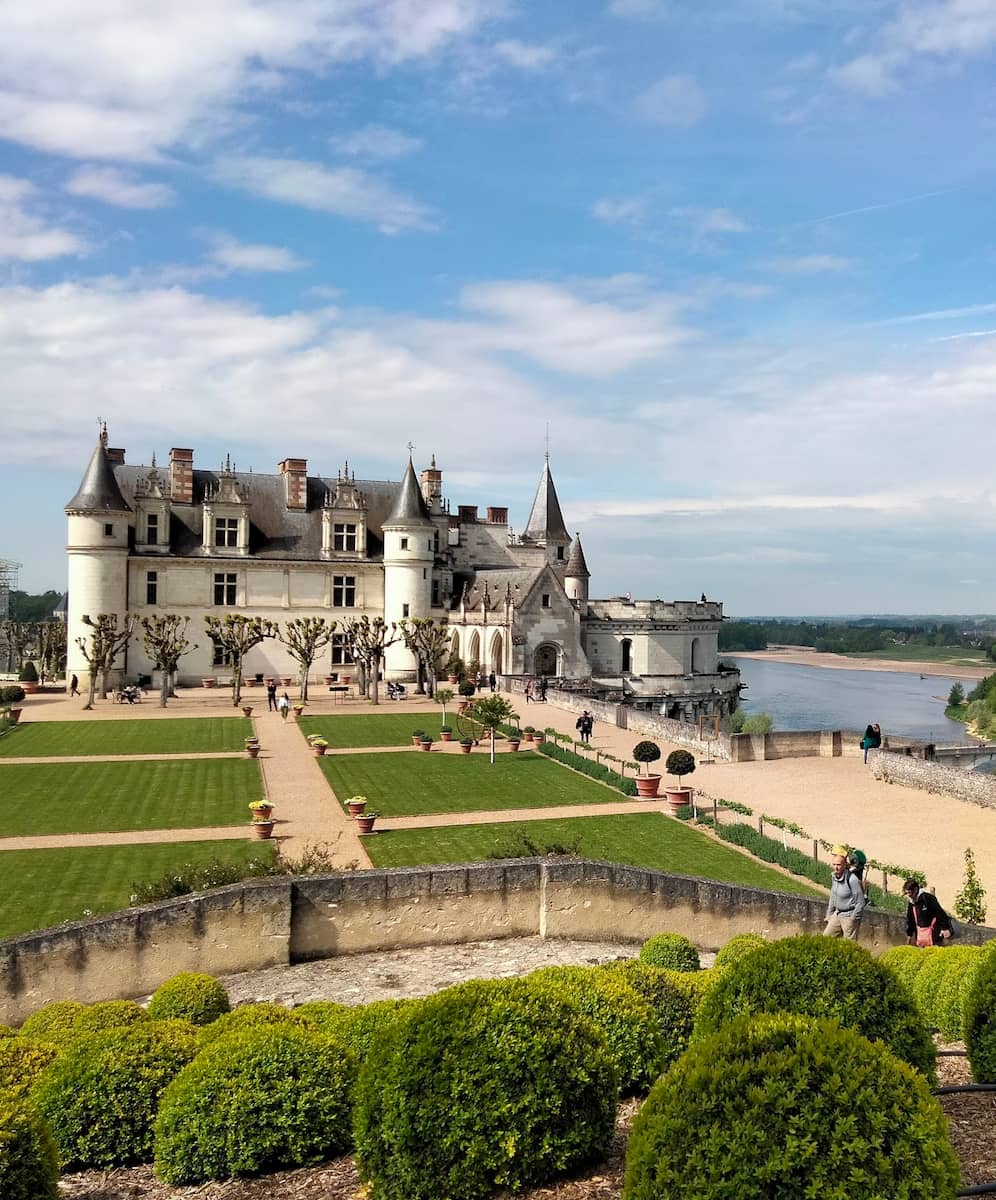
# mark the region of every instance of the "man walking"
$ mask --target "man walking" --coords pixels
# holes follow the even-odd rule
[[[860,882],[848,869],[846,847],[838,845],[833,847],[831,859],[831,882],[824,935],[832,937],[843,937],[849,940],[856,940],[865,903],[865,896]]]
[[[277,711],[277,699],[276,697],[277,689],[276,681],[272,680],[266,686],[268,705],[268,711]]]

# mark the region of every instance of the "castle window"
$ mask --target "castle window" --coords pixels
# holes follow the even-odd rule
[[[439,532],[437,529],[434,534],[433,543],[433,549],[435,554],[438,554],[440,549],[440,537]]]
[[[146,605],[156,605],[158,602],[157,598],[158,588],[158,572],[149,570],[146,574]]]
[[[238,547],[238,531],[239,523],[237,518],[217,518],[214,524],[214,546],[219,547]]]
[[[626,673],[631,672],[632,668],[632,661],[631,656],[632,644],[631,639],[623,639],[621,645],[622,655],[621,672]]]
[[[551,608],[551,598],[550,594],[542,594],[541,605],[544,608]]]
[[[561,562],[564,558],[564,546],[558,544],[557,551],[557,557]]]
[[[438,579],[432,579],[432,597],[431,602],[433,606],[438,606],[440,603],[440,585]]]
[[[214,604],[220,606],[232,606],[236,605],[237,573],[214,573]]]
[[[400,550],[407,550],[409,547],[409,539],[406,537],[402,537],[400,540]]]
[[[335,523],[333,527],[333,549],[337,552],[355,552],[357,548],[357,528],[356,524],[340,523]]]
[[[410,606],[408,603],[404,603],[402,607],[402,617],[407,619],[410,615]]]
[[[146,518],[146,543],[149,545],[158,545],[158,526],[159,520],[157,514],[148,514]]]
[[[114,529],[113,524],[104,524],[104,537],[112,537],[114,533]]]
[[[216,667],[230,667],[232,664],[232,652],[220,643],[215,642],[213,654],[212,665]]]
[[[331,646],[331,661],[333,666],[342,665],[350,665],[354,662],[348,637],[344,634],[335,634],[332,639]]]
[[[356,577],[351,575],[333,575],[333,607],[345,607],[350,608],[355,607],[356,599]]]

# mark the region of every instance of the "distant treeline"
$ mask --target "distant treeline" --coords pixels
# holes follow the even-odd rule
[[[719,650],[727,652],[767,649],[770,644],[784,644],[810,647],[818,651],[836,653],[866,653],[896,646],[940,646],[982,650],[996,661],[996,637],[992,631],[982,632],[976,629],[963,630],[950,623],[928,623],[897,628],[885,625],[848,624],[777,621],[730,621],[723,624],[719,631]]]

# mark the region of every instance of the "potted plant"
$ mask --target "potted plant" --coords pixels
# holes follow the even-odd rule
[[[471,752],[473,744],[473,740],[468,737],[460,739],[461,752],[468,754]]]
[[[350,816],[355,817],[364,813],[367,802],[367,797],[362,795],[358,795],[347,799],[346,804]]]
[[[270,820],[273,810],[273,806],[269,801],[263,800],[250,802],[249,807],[253,815],[253,821],[266,821]]]
[[[216,687],[216,679],[213,677],[203,677],[201,680],[202,687],[206,689]]]
[[[260,750],[260,746],[258,740],[251,741],[247,740],[245,746],[246,752],[250,758],[258,758]]]
[[[664,789],[669,804],[674,813],[690,804],[692,792],[690,788],[682,786],[681,778],[696,771],[696,763],[694,757],[688,750],[676,749],[669,754],[665,763],[665,771],[676,778],[678,782],[674,786]]]
[[[26,694],[32,694],[37,692],[39,687],[37,669],[33,661],[26,660],[20,670],[18,678],[21,687]]]
[[[425,735],[425,731],[421,729],[412,731],[412,743],[417,749],[422,739]]]
[[[303,704],[296,704],[292,706],[295,718],[300,719],[304,711],[304,707]]]
[[[635,746],[632,752],[632,756],[635,761],[645,765],[645,773],[636,777],[638,796],[645,798],[657,798],[661,775],[649,773],[649,764],[660,760],[662,752],[657,744],[651,741],[642,741]]]
[[[289,677],[281,677],[282,684],[285,688],[289,688],[293,682],[293,678],[288,676]]]
[[[354,818],[357,825],[358,833],[362,835],[372,833],[374,829],[374,824],[380,813],[372,811],[365,811]]]
[[[527,743],[531,743],[534,739],[535,727],[528,725],[523,728],[523,735],[524,739]]]
[[[464,713],[468,710],[471,701],[476,689],[473,683],[468,680],[459,685],[459,693],[462,698],[459,705],[459,713]]]
[[[321,736],[311,739],[311,745],[315,756],[324,756],[329,744],[327,740]]]
[[[444,727],[446,723],[446,708],[447,704],[451,703],[454,697],[454,692],[449,688],[437,688],[434,695],[434,699],[441,707],[442,711],[442,715],[441,719]]]
[[[251,822],[254,837],[259,840],[267,840],[272,838],[273,831],[275,823],[271,816],[264,818],[257,818],[254,816]]]
[[[427,752],[431,751],[433,741],[432,737],[427,734],[423,734],[420,740],[420,750]]]
[[[521,738],[513,734],[508,736],[507,740],[510,752],[516,752],[519,750]]]
[[[440,740],[443,742],[447,742],[451,741],[452,735],[452,727],[448,725],[442,725],[440,729]]]
[[[464,665],[458,654],[453,653],[450,657],[446,666],[448,682],[453,685],[459,684],[464,671]]]
[[[243,706],[242,709],[243,715],[247,718],[251,718],[253,710],[253,706]]]

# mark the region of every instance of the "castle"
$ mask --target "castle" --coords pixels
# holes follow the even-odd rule
[[[237,471],[229,460],[217,471],[195,469],[192,449],[172,448],[167,469],[126,465],[124,450],[109,447],[104,427],[78,490],[68,504],[68,672],[84,675],[88,666],[75,641],[88,633],[81,617],[101,613],[152,615],[168,612],[190,616],[192,640],[200,645],[180,662],[181,684],[226,673],[223,654],[204,633],[202,617],[236,611],[280,621],[303,615],[342,621],[365,614],[390,621],[430,617],[451,629],[451,652],[501,676],[553,676],[592,694],[686,720],[732,713],[739,693],[739,672],[718,665],[717,644],[723,606],[715,601],[589,599],[589,572],[579,538],[568,534],[547,459],[524,531],[512,532],[506,507],[459,506],[454,514],[443,494],[443,474],[434,461],[417,476],[410,457],[401,482],[358,479],[347,464],[333,477],[309,475],[306,459],[284,458],[274,475]],[[269,639],[250,653],[244,667],[248,674],[296,675],[297,667],[281,643]],[[386,649],[386,677],[410,681],[417,668],[412,655],[400,640]],[[136,636],[118,664],[119,679],[155,674]],[[340,672],[350,666],[348,641],[337,633],[327,663],[315,664],[316,672]]]

